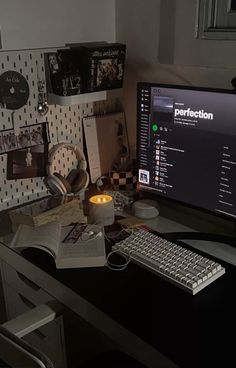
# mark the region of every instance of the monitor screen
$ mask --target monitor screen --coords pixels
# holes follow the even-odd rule
[[[162,198],[173,200],[232,219],[236,219],[236,94],[229,90],[194,88],[190,87],[147,83],[138,83],[137,104],[137,141],[138,163],[138,186],[139,190],[148,192]]]

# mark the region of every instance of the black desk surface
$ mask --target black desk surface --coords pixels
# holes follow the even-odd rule
[[[66,269],[56,269],[53,259],[43,251],[28,249],[24,256],[59,281],[74,291],[125,327],[150,344],[181,367],[187,368],[220,367],[236,367],[235,343],[236,319],[236,290],[235,286],[236,276],[236,267],[220,262],[226,269],[226,274],[197,294],[193,296],[132,263],[123,271],[112,271],[106,267],[96,268]]]

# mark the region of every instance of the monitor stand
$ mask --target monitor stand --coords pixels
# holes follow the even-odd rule
[[[219,235],[215,234],[196,232],[187,232],[189,233],[182,232],[177,233],[170,233],[166,234],[168,238],[173,241],[180,241],[191,246],[196,249],[213,256],[221,260],[229,263],[236,266],[236,238],[219,234]]]

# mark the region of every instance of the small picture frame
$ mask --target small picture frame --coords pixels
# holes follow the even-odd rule
[[[7,157],[7,179],[10,180],[25,178],[42,177],[46,176],[46,170],[48,154],[48,144],[43,144],[14,151],[8,152]]]
[[[54,74],[58,72],[59,72],[60,69],[58,59],[58,55],[55,51],[55,53],[49,53],[47,54],[48,62],[50,73]]]

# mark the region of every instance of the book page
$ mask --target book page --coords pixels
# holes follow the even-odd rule
[[[105,242],[104,237],[103,230],[100,226],[94,225],[79,225],[75,226],[70,226],[62,228],[61,237],[61,242],[59,248],[57,257],[56,262],[58,268],[65,267],[79,267],[102,266],[105,264]]]
[[[66,258],[71,258],[77,257],[81,258],[94,257],[105,255],[104,254],[103,248],[101,248],[98,240],[96,242],[93,240],[91,241],[82,241],[78,242],[75,244],[61,243],[57,259],[61,258],[65,259]]]
[[[36,227],[29,226],[24,224],[20,224],[14,237],[11,243],[11,247],[19,248],[34,247],[39,248],[46,251],[50,254],[54,256],[54,259],[57,255],[60,241],[61,225],[57,222],[52,222]]]

